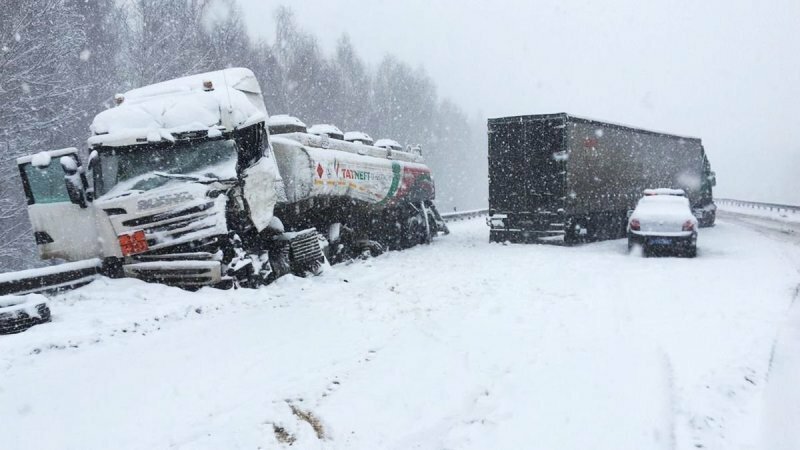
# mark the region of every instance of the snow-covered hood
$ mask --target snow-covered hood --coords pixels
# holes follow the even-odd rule
[[[221,130],[230,131],[267,120],[267,113],[259,85],[254,75],[249,69],[235,68],[195,75],[159,83],[128,91],[120,97],[122,102],[119,106],[99,113],[90,125],[93,135],[89,140],[89,145],[119,146],[173,139],[173,133],[208,130],[210,136],[218,135]]]

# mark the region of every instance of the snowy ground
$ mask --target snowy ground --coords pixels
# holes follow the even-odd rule
[[[101,281],[53,300],[54,322],[15,336],[0,337],[0,419],[3,449],[290,448],[361,449],[754,449],[785,440],[774,436],[793,428],[777,419],[796,406],[783,400],[800,392],[792,383],[792,346],[795,336],[787,319],[800,277],[800,249],[793,235],[763,230],[730,217],[701,232],[697,259],[628,256],[623,239],[574,247],[490,244],[483,218],[451,224],[452,234],[426,246],[333,268],[317,279],[286,278],[262,290],[187,292],[130,280]]]

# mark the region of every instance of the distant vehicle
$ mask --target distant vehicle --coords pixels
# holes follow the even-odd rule
[[[333,125],[329,124],[316,124],[309,128],[307,133],[319,136],[326,136],[331,139],[344,140],[344,133],[337,127]]]
[[[344,134],[344,140],[348,142],[361,144],[366,145],[373,145],[374,143],[373,139],[366,133],[358,131],[351,131]]]
[[[636,207],[630,215],[627,228],[628,244],[629,250],[638,245],[643,248],[645,255],[663,250],[671,250],[690,257],[696,256],[696,252],[698,220],[692,213],[688,199],[677,192],[680,190],[668,190],[674,193],[669,193],[663,189],[660,194],[647,194],[640,199]]]
[[[655,132],[558,113],[488,119],[490,241],[530,242],[545,238],[558,239],[562,237],[567,244],[588,240],[624,238],[627,224],[627,212],[633,208],[645,189],[655,186],[666,186],[683,189],[700,224],[706,226],[714,224],[716,207],[713,202],[712,189],[716,181],[700,139]]]
[[[269,135],[274,135],[294,133],[307,133],[307,128],[306,124],[296,117],[284,114],[272,116],[268,119]]]

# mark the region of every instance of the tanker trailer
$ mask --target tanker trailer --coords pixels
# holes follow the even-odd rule
[[[330,245],[330,259],[334,262],[344,258],[367,254],[376,254],[388,249],[402,249],[421,243],[428,243],[439,232],[447,232],[447,227],[433,204],[435,189],[430,169],[424,163],[420,155],[331,138],[324,134],[316,135],[299,131],[272,136],[271,140],[276,162],[283,177],[286,201],[276,204],[276,215],[293,229],[313,228],[326,233]]]

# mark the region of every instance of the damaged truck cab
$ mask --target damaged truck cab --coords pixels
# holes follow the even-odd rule
[[[188,287],[226,283],[258,283],[283,274],[273,268],[289,271],[317,270],[324,259],[315,230],[285,235],[281,222],[274,217],[274,207],[285,195],[266,127],[267,113],[256,77],[249,69],[228,69],[150,85],[115,97],[116,107],[99,113],[92,122],[88,156],[79,158],[77,149],[56,150],[18,159],[18,163],[28,201],[28,210],[41,256],[73,261],[93,257],[103,258],[105,272],[112,276],[126,276]],[[291,246],[307,247],[313,244],[299,259],[276,261],[292,257]]]

